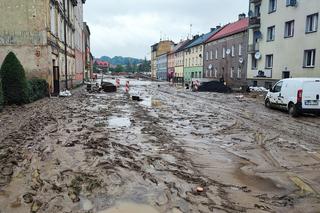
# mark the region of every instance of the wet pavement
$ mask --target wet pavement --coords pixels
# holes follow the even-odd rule
[[[295,119],[283,112],[265,109],[262,97],[254,98],[235,94],[195,93],[161,83],[161,84],[142,81],[132,81],[130,94],[140,96],[144,101],[133,101],[124,93],[122,88],[116,93],[89,94],[82,88],[75,90],[72,97],[45,99],[23,107],[6,108],[0,115],[0,213],[15,212],[96,212],[100,213],[125,212],[157,212],[161,213],[196,212],[319,212],[320,208],[320,121],[319,117],[307,116]]]

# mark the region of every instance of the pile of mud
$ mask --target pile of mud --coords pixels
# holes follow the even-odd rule
[[[209,82],[205,82],[199,87],[199,91],[202,92],[210,92],[227,93],[231,93],[232,91],[232,89],[224,84],[224,83],[217,81],[211,81]]]

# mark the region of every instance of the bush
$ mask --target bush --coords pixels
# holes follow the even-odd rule
[[[48,84],[46,80],[42,79],[35,78],[28,81],[29,93],[29,101],[32,102],[33,102],[48,96],[49,93],[48,88]]]
[[[29,100],[28,95],[28,86],[26,78],[24,69],[20,62],[17,58],[15,54],[11,51],[6,57],[1,67],[0,72],[2,80],[2,85],[5,102],[6,103],[10,105],[11,104],[15,104],[19,105],[23,104],[28,103]]]
[[[2,88],[1,77],[0,80],[0,112],[1,112],[3,108],[4,100]]]

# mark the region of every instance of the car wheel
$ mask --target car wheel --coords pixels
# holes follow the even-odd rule
[[[271,103],[269,99],[266,99],[265,101],[265,105],[267,108],[271,108]]]
[[[298,117],[299,115],[298,109],[297,109],[296,105],[292,104],[290,104],[289,107],[289,114],[293,117]]]

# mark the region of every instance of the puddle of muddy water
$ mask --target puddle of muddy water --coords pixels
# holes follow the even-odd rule
[[[141,204],[127,203],[121,203],[109,209],[102,211],[98,212],[101,213],[159,213],[159,212],[150,206]]]
[[[108,126],[112,128],[113,128],[130,127],[131,123],[130,119],[126,117],[110,117],[108,120]]]

